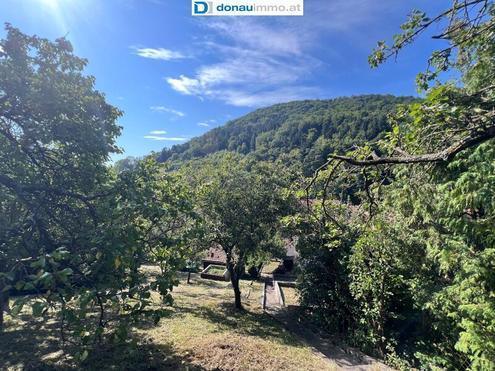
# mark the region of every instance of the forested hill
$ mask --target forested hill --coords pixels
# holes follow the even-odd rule
[[[335,151],[344,151],[355,145],[378,138],[388,127],[387,116],[398,104],[413,101],[412,97],[396,97],[389,95],[365,95],[331,100],[314,100],[298,101],[275,105],[255,111],[212,130],[186,143],[163,150],[159,156],[159,161],[181,161],[204,157],[210,154],[224,150],[253,155],[262,160],[282,160],[286,163],[304,170],[307,175],[324,162],[328,154]]]

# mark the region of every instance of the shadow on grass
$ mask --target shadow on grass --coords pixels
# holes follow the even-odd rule
[[[90,355],[82,365],[83,369],[96,370],[122,370],[126,371],[155,370],[174,370],[195,371],[206,370],[202,367],[191,363],[188,359],[178,356],[170,345],[162,344],[156,344],[151,341],[140,339],[140,343],[136,346],[129,344],[115,345],[102,348]]]
[[[304,341],[308,345],[325,356],[330,359],[339,367],[350,369],[392,370],[380,362],[365,354],[359,350],[351,347],[345,346],[342,340],[338,336],[323,332],[309,320],[301,317],[302,313],[301,308],[297,306],[290,306],[284,310],[276,312],[272,314],[273,318],[280,322],[287,330]]]
[[[228,281],[220,281],[208,279],[202,279],[199,275],[195,275],[191,277],[191,283],[189,284],[186,283],[186,278],[182,277],[181,285],[195,285],[206,286],[207,288],[218,289],[222,289],[229,285],[231,283]]]
[[[36,370],[66,370],[75,369],[98,370],[203,370],[202,367],[192,364],[190,360],[177,355],[171,346],[162,344],[155,344],[149,340],[142,338],[123,344],[113,344],[103,345],[90,352],[88,358],[81,364],[77,364],[72,357],[68,356],[62,350],[60,338],[60,332],[57,321],[51,320],[35,320],[28,315],[21,315],[16,322],[7,324],[4,331],[0,333],[0,370],[9,369]],[[72,349],[64,348],[69,354]]]
[[[17,318],[24,323],[6,324],[4,331],[0,333],[0,358],[1,362],[0,369],[17,368],[15,369],[31,370],[38,369],[42,370],[59,369],[67,369],[61,366],[50,366],[50,363],[56,363],[61,361],[62,356],[60,351],[59,330],[56,321],[49,321],[35,320],[26,315],[22,315]]]
[[[292,336],[276,321],[264,313],[258,313],[247,310],[238,310],[230,303],[221,303],[214,307],[200,306],[195,307],[191,306],[186,306],[178,307],[177,315],[188,313],[208,321],[216,325],[216,332],[231,331],[238,334],[251,336],[274,341],[284,345],[299,346],[304,346],[299,341]]]

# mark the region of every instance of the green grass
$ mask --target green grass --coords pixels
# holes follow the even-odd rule
[[[271,274],[272,274],[274,270],[276,270],[281,263],[281,261],[277,260],[272,260],[267,263],[263,265],[262,273]]]
[[[336,368],[319,357],[308,347],[283,328],[284,327],[261,310],[261,301],[262,285],[258,282],[241,281],[242,298],[245,311],[239,312],[233,308],[233,293],[230,283],[200,279],[198,276],[194,276],[191,286],[183,283],[174,290],[175,305],[173,314],[161,320],[159,325],[155,328],[140,330],[142,334],[151,337],[155,344],[169,344],[191,364],[207,369],[232,370],[330,370]]]
[[[297,292],[295,288],[290,287],[286,287],[280,286],[284,296],[286,306],[298,306],[299,304],[299,297]]]
[[[238,311],[233,308],[233,293],[230,283],[201,279],[198,274],[193,274],[191,284],[186,283],[187,274],[181,275],[180,285],[173,290],[174,306],[166,308],[169,314],[155,326],[145,322],[133,329],[132,336],[137,345],[127,345],[101,347],[89,356],[83,365],[85,369],[98,370],[206,370],[329,370],[337,368],[313,352],[311,348],[301,342],[276,321],[262,311],[260,306],[262,288],[260,282],[241,281],[242,298],[245,311]],[[18,319],[7,317],[6,330],[0,336],[0,369],[20,370],[24,369],[59,370],[76,368],[75,362],[60,349],[58,326],[55,320],[35,320],[24,311]],[[159,306],[159,295],[154,293],[155,306]],[[149,273],[153,275],[154,268],[149,267]]]
[[[226,269],[225,267],[217,265],[209,265],[205,273],[213,275],[222,276],[223,276]]]

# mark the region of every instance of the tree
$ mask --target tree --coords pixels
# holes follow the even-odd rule
[[[381,41],[369,60],[372,67],[376,67],[398,53],[423,33],[436,24],[443,26],[443,30],[432,38],[448,41],[448,47],[433,53],[428,62],[430,66],[426,72],[418,74],[417,81],[418,89],[422,92],[427,92],[426,100],[405,107],[395,118],[390,140],[386,142],[389,156],[376,156],[369,147],[365,152],[356,152],[356,156],[331,155],[328,164],[335,161],[344,161],[355,166],[374,166],[392,164],[434,163],[451,161],[458,153],[495,138],[495,131],[493,107],[493,98],[495,87],[493,83],[493,53],[494,5],[492,1],[484,0],[459,1],[454,0],[451,7],[431,19],[422,11],[413,11],[407,22],[402,25],[403,33],[395,36],[394,43],[390,46]],[[453,80],[443,84],[439,79],[444,72],[456,69],[461,75],[460,83],[462,87],[456,86]],[[400,148],[408,143],[419,141],[422,146],[415,148],[415,154],[407,148]],[[405,121],[410,124],[404,126]]]
[[[275,167],[267,164],[255,164],[246,162],[237,156],[226,155],[221,158],[219,163],[203,166],[203,171],[205,182],[199,192],[199,200],[200,212],[204,225],[205,241],[209,244],[217,244],[225,251],[227,259],[227,266],[235,297],[235,308],[242,309],[239,281],[248,263],[254,261],[260,255],[276,251],[281,248],[281,241],[278,237],[281,218],[290,211],[290,195],[286,190],[287,184]]]
[[[57,314],[64,340],[79,344],[76,356],[83,360],[93,345],[99,343],[106,337],[117,340],[126,338],[128,325],[144,314],[158,320],[161,312],[149,309],[151,289],[158,289],[165,301],[169,301],[175,273],[185,259],[188,252],[185,241],[194,224],[191,203],[186,189],[180,186],[178,179],[166,175],[153,159],[138,162],[134,170],[116,174],[107,164],[110,154],[118,152],[115,141],[121,129],[115,123],[122,113],[105,101],[105,96],[94,88],[94,78],[83,74],[87,62],[73,55],[71,44],[63,38],[54,42],[34,36],[28,36],[7,24],[7,37],[0,41],[0,293],[1,309],[8,305],[8,293],[13,291],[38,293],[30,302],[33,315],[42,317],[50,310]],[[140,268],[146,255],[155,252],[163,274],[150,282]],[[11,313],[16,315],[28,301],[22,295],[13,302]]]
[[[63,258],[58,252],[79,244],[71,237],[77,233],[76,229],[86,230],[92,226],[95,213],[94,201],[107,191],[102,185],[107,175],[105,163],[110,153],[118,151],[114,141],[121,129],[115,124],[122,112],[106,103],[103,95],[94,89],[94,79],[81,73],[87,61],[73,56],[71,43],[64,39],[58,39],[55,43],[33,36],[28,36],[7,24],[7,38],[0,41],[0,184],[2,189],[0,200],[3,216],[0,239],[2,253],[0,271],[3,296],[15,281],[19,289],[28,284],[17,276],[28,276],[33,264],[38,263],[38,268],[45,269],[46,254],[53,258],[51,274],[59,275],[56,279],[63,280],[72,272],[66,267],[59,269],[57,260]]]
[[[115,162],[114,167],[114,169],[118,172],[135,170],[140,160],[141,159],[132,156],[128,156],[128,157],[122,159]]]
[[[358,227],[360,232],[344,265],[352,271],[349,286],[365,323],[363,336],[376,348],[384,349],[384,341],[401,348],[410,362],[428,368],[467,369],[493,369],[495,356],[495,310],[493,298],[493,227],[494,217],[493,195],[495,191],[493,176],[495,126],[494,119],[495,106],[494,63],[495,59],[494,6],[492,1],[473,0],[469,1],[453,1],[452,6],[433,18],[416,10],[402,27],[403,33],[396,36],[391,46],[381,42],[369,61],[374,66],[382,63],[436,24],[444,28],[433,38],[445,40],[449,46],[432,54],[427,71],[418,75],[418,88],[426,94],[421,101],[402,107],[391,119],[392,129],[383,140],[344,154],[331,154],[327,163],[318,170],[312,183],[322,174],[325,190],[319,194],[325,198],[336,183],[351,186],[361,179],[362,191],[356,203],[369,212],[367,218]],[[456,81],[444,81],[441,73],[454,71],[461,77]],[[330,210],[326,220],[333,226],[340,218],[336,210]],[[345,238],[345,233],[337,232],[333,238]],[[415,328],[407,333],[401,333],[400,328]]]
[[[183,162],[193,158],[204,157],[223,150],[251,155],[262,161],[284,161],[286,167],[302,172],[308,177],[327,160],[327,154],[347,149],[353,146],[380,139],[390,126],[386,116],[400,103],[407,103],[415,100],[410,97],[395,97],[388,95],[364,95],[330,100],[310,100],[285,103],[257,110],[210,131],[188,142],[164,149],[158,156],[159,161]]]
[[[145,261],[159,266],[161,273],[152,288],[166,294],[176,282],[176,272],[197,257],[195,243],[201,236],[198,216],[194,209],[194,198],[193,191],[180,173],[170,171],[156,162],[152,155],[137,163],[135,169],[119,174],[124,181],[121,193],[123,206],[128,206],[133,208],[135,215],[129,219],[139,226],[138,241],[140,248],[136,250],[135,262],[141,262]],[[171,297],[166,297],[169,302]]]

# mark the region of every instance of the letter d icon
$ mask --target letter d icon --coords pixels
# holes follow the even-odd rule
[[[193,14],[204,14],[208,13],[209,9],[209,6],[207,2],[201,1],[195,1],[194,4],[194,10]]]

